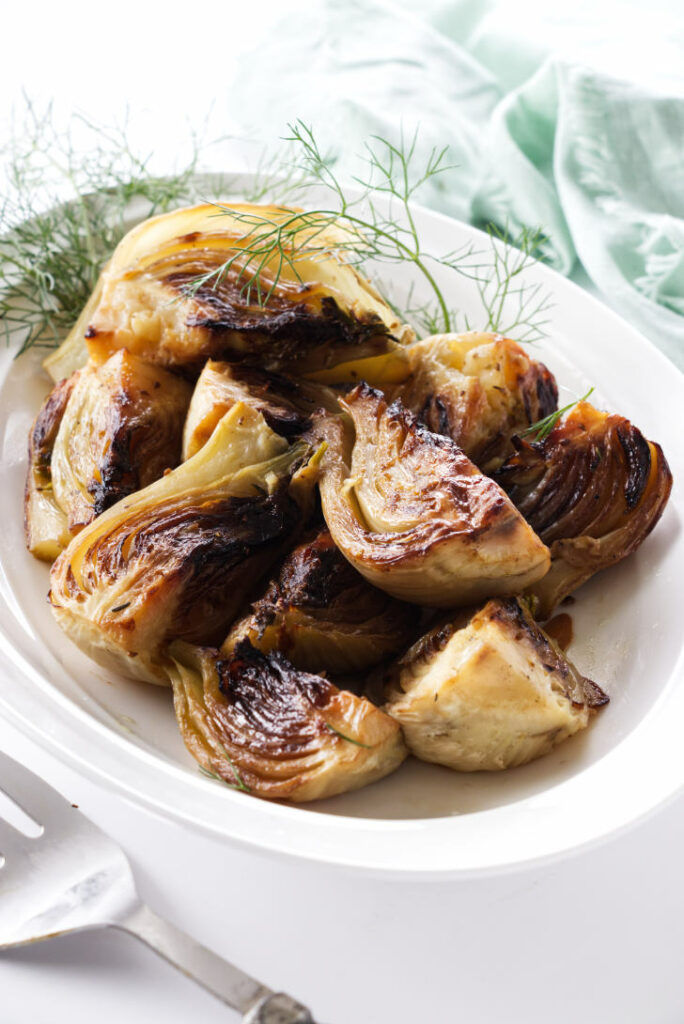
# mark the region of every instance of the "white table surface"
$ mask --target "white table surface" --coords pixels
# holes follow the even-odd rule
[[[203,942],[273,986],[287,989],[309,1003],[321,1024],[519,1024],[577,1024],[681,1024],[684,990],[681,956],[684,945],[684,887],[681,882],[684,851],[684,799],[680,799],[637,828],[594,849],[550,865],[501,877],[450,883],[390,883],[267,859],[188,833],[91,784],[0,721],[0,747],[31,766],[119,841],[131,858],[143,897],[159,912]],[[3,955],[0,959],[0,1021],[4,1024],[118,1024],[238,1021],[236,1016],[122,933],[89,932]]]
[[[506,876],[463,882],[428,884],[378,882],[348,874],[264,858],[182,830],[84,779],[0,720],[0,748],[33,768],[119,841],[131,858],[142,894],[158,912],[273,987],[286,989],[309,1004],[323,1024],[504,1024],[576,1024],[680,1024],[684,1018],[684,884],[684,797],[622,836],[562,861]],[[152,141],[159,155],[172,146],[175,123],[216,100],[211,122],[230,130],[229,98],[222,93],[215,30],[209,43],[205,26],[224,26],[226,68],[248,33],[264,29],[282,6],[268,1],[255,7],[204,2],[196,19],[186,4],[149,5],[125,1],[113,7],[79,3],[35,3],[11,10],[0,69],[0,122],[3,129],[23,85],[36,100],[54,97],[58,112],[76,107],[103,121],[130,103],[138,131],[154,126]],[[3,955],[0,959],[0,1024],[84,1024],[230,1022],[238,1017],[123,934],[90,932]],[[189,74],[170,78],[163,68],[187,67],[190,56],[213,53]]]

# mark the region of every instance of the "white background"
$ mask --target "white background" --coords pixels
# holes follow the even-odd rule
[[[284,988],[308,1002],[324,1024],[422,1024],[435,1021],[487,1024],[585,1021],[590,1024],[680,1024],[684,1017],[684,977],[680,966],[684,939],[684,819],[682,799],[627,834],[564,861],[507,876],[460,883],[418,884],[378,882],[331,871],[275,862],[183,831],[88,783],[0,721],[0,747],[34,768],[115,837],[130,855],[142,893],[155,909],[271,986]],[[47,4],[3,5],[3,53],[0,62],[0,142],[6,137],[12,106],[20,100],[22,86],[37,101],[54,98],[58,114],[77,108],[102,123],[130,108],[136,133],[149,140],[160,166],[173,155],[186,124],[212,107],[211,126],[217,135],[233,131],[228,83],[234,57],[284,11],[283,4],[238,5],[225,1],[219,4]],[[159,1022],[170,1023],[236,1021],[236,1017],[124,935],[91,933],[4,955],[0,961],[0,1024]],[[642,54],[633,39],[639,61],[657,61],[657,53]]]

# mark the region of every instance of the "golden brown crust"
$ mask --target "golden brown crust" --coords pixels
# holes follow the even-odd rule
[[[247,637],[254,646],[265,652],[280,650],[298,669],[339,673],[362,671],[401,649],[408,642],[416,615],[415,610],[367,583],[342,555],[327,530],[322,530],[293,550],[287,558],[261,598],[253,604],[251,613],[234,626],[222,648],[225,653],[231,651],[240,640]]]
[[[321,486],[323,511],[331,534],[345,556],[372,583],[398,598],[432,606],[455,606],[497,593],[514,593],[544,574],[548,566],[548,552],[492,479],[483,475],[450,439],[431,433],[398,401],[388,407],[381,393],[361,384],[340,401],[353,423],[353,429],[340,418],[326,418],[320,428],[328,443]]]
[[[265,654],[243,639],[228,657],[220,657],[218,652],[174,643],[170,652],[175,664],[171,672],[176,712],[187,747],[203,768],[233,786],[264,798],[302,801],[322,798],[365,785],[395,770],[407,754],[397,723],[365,699],[341,690],[322,677],[296,670],[280,653]]]
[[[564,597],[597,572],[631,554],[652,530],[667,505],[672,483],[672,475],[660,446],[648,441],[625,417],[600,412],[586,402],[579,403],[561,420],[546,438],[536,443],[515,438],[516,451],[494,476],[541,538],[550,546],[553,564],[548,576],[533,588],[541,603],[540,615],[545,618]]]
[[[437,335],[414,344],[409,349],[412,371],[410,378],[397,391],[405,405],[419,416],[431,431],[450,437],[478,465],[488,470],[500,462],[511,450],[510,438],[557,409],[558,392],[554,377],[543,364],[531,358],[517,342],[497,335],[472,332],[464,335]]]

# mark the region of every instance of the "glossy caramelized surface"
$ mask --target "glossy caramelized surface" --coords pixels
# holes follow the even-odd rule
[[[297,670],[278,652],[264,654],[243,638],[228,656],[177,644],[170,649],[176,667],[171,671],[177,715],[185,743],[202,766],[232,784],[262,797],[301,800],[319,799],[371,783],[395,770],[408,754],[398,724],[366,699],[337,688],[325,678]]]
[[[552,561],[550,572],[532,588],[540,602],[539,614],[546,617],[561,600],[597,572],[628,556],[640,545],[658,521],[669,499],[673,478],[660,445],[647,441],[639,430],[624,417],[599,411],[587,402],[580,402],[560,420],[548,436],[537,442],[516,439],[516,451],[494,475],[533,528],[551,549]]]
[[[324,516],[336,544],[367,580],[396,597],[430,606],[455,606],[498,593],[516,593],[544,574],[548,566],[548,551],[494,481],[480,472],[451,439],[431,433],[398,401],[388,406],[381,393],[361,384],[339,402],[350,418],[352,427],[340,420],[324,423],[321,429],[329,445],[320,486]]]

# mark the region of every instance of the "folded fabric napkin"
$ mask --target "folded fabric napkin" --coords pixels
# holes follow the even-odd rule
[[[418,146],[426,158],[433,146],[448,145],[456,170],[446,178],[431,179],[417,196],[425,204],[473,223],[540,229],[545,237],[544,256],[560,272],[577,275],[583,268],[606,299],[684,369],[684,78],[684,22],[655,5],[646,15],[628,4],[576,2],[570,15],[551,17],[538,2],[488,3],[484,0],[430,0],[420,19],[407,10],[373,0],[311,0],[298,12],[289,11],[277,29],[264,35],[240,63],[233,88],[233,104],[270,144],[293,118],[311,122],[324,146],[339,152],[342,169],[353,174],[363,139],[374,133],[394,141],[420,126]]]

